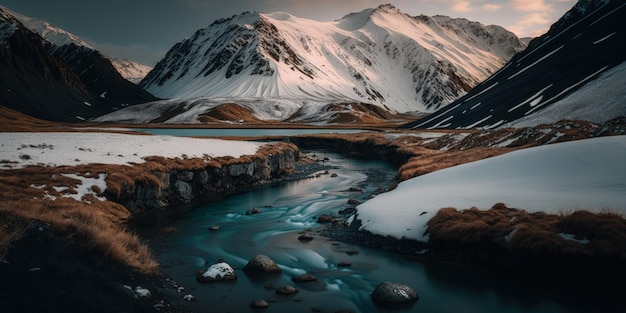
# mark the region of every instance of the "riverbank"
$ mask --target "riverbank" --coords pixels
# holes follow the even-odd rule
[[[192,199],[188,186],[203,186],[204,175],[194,165],[190,168],[178,167],[185,162],[195,163],[192,159],[174,161],[151,157],[152,164],[131,172],[127,167],[93,166],[54,168],[33,168],[5,171],[0,179],[5,207],[13,205],[19,214],[1,214],[2,225],[17,225],[2,229],[9,234],[0,234],[0,242],[13,243],[5,253],[5,263],[0,264],[0,271],[18,280],[18,284],[2,284],[8,298],[0,298],[0,303],[12,308],[27,299],[17,294],[30,294],[33,284],[41,283],[41,278],[31,273],[46,273],[46,284],[41,285],[39,292],[55,299],[42,302],[49,305],[66,305],[78,298],[102,297],[102,289],[118,298],[103,300],[103,303],[131,302],[125,311],[140,312],[157,308],[165,310],[164,305],[184,311],[185,291],[159,275],[158,266],[150,258],[150,252],[130,228],[125,228],[129,219],[147,212],[160,214],[164,203],[190,208],[211,198]],[[430,171],[531,146],[569,140],[582,137],[613,134],[609,126],[583,124],[584,132],[580,127],[573,131],[571,122],[535,129],[484,132],[399,132],[347,135],[320,135],[288,139],[293,143],[308,148],[328,148],[355,157],[385,159],[399,166],[398,182]],[[335,233],[328,233],[329,237],[366,246],[376,247],[423,261],[463,266],[494,267],[492,257],[506,265],[512,256],[493,254],[489,245],[469,245],[465,242],[442,245],[442,249],[416,244],[415,242],[375,236],[352,229],[338,228]],[[97,199],[106,191],[91,186],[92,195],[81,202],[63,198],[80,183],[74,178],[63,176],[70,173],[86,178],[96,178],[101,171],[118,174],[109,180],[111,188],[107,192],[110,197],[117,197],[134,192],[142,197],[126,197],[128,207],[114,203],[104,204]],[[232,159],[227,159],[219,166],[221,171],[244,173],[257,167]],[[279,177],[295,179],[306,178],[305,174],[287,171],[262,182],[268,184],[281,181]],[[578,268],[611,268],[612,264],[573,262],[572,271]],[[65,282],[66,277],[79,277],[98,289]],[[118,259],[125,254],[134,257],[139,256],[134,267],[129,267]],[[86,311],[91,303],[102,303],[95,300],[76,301],[76,311]],[[547,269],[572,259],[562,258],[548,264]],[[93,231],[76,221],[96,222]],[[119,243],[115,249],[102,249],[102,244]],[[259,185],[249,184],[241,185],[240,192]],[[53,237],[39,236],[40,226]],[[436,255],[422,253],[424,248],[440,252]],[[66,191],[54,189],[63,185],[75,186]],[[141,296],[145,288],[153,295],[147,299]],[[54,223],[36,216],[59,218]],[[44,145],[34,148],[46,151],[52,147]],[[102,312],[116,309],[103,304]],[[216,189],[212,193],[229,194],[223,189]],[[37,264],[25,262],[26,259],[38,260]],[[76,255],[65,261],[63,255]],[[321,169],[311,164],[310,171]],[[475,261],[480,264],[468,264],[467,259]],[[235,186],[221,179],[225,186]],[[31,253],[40,253],[39,257],[31,257]],[[518,268],[505,267],[503,272]],[[68,287],[55,288],[55,284]],[[136,268],[147,269],[144,273]],[[110,221],[100,225],[101,220]],[[168,174],[172,169],[177,172]]]
[[[78,152],[84,152],[80,157],[72,156],[66,162],[87,164],[48,166],[24,166],[20,163],[35,160],[40,163],[62,162],[72,151],[61,151],[61,142],[52,141],[61,133],[48,133],[48,135],[32,137],[44,142],[16,144],[19,159],[13,160],[12,142],[7,141],[3,147],[8,154],[1,161],[4,169],[0,171],[0,195],[3,199],[0,210],[0,271],[3,281],[0,285],[0,304],[10,312],[36,311],[95,312],[186,312],[184,289],[163,276],[149,248],[137,234],[137,225],[153,222],[155,216],[171,218],[198,204],[216,200],[227,195],[288,180],[305,179],[312,174],[328,167],[300,156],[297,147],[288,143],[258,144],[242,143],[243,146],[253,145],[257,153],[238,156],[205,156],[200,158],[184,155],[178,158],[144,157],[141,163],[125,164],[88,163],[90,154],[102,156],[101,150],[111,147],[98,141],[104,134],[94,135],[91,143],[73,141]],[[105,152],[104,157],[123,159],[124,156]],[[229,142],[217,142],[220,152]],[[131,158],[137,158],[139,153],[125,152]],[[20,133],[11,138],[16,139],[30,134]],[[138,136],[145,138],[140,144],[145,145],[150,137]],[[215,143],[210,140],[200,140],[195,144],[204,142]],[[68,133],[66,141],[75,136]],[[39,301],[27,301],[34,298]]]
[[[550,214],[540,213],[530,214],[523,210],[511,208],[499,203],[489,210],[445,208],[439,211],[430,221],[427,233],[430,238],[428,242],[377,235],[360,229],[361,225],[357,214],[352,223],[341,220],[322,226],[316,233],[337,241],[387,251],[413,261],[438,264],[466,270],[475,269],[487,270],[514,279],[529,279],[546,282],[565,283],[583,287],[591,285],[606,289],[626,280],[626,270],[623,266],[626,256],[626,219],[621,215],[613,213],[592,213],[584,210],[574,211],[568,214]],[[508,239],[511,229],[518,229],[515,240]],[[569,234],[575,232],[586,236],[580,238]]]

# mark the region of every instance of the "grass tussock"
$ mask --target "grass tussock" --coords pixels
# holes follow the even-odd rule
[[[54,200],[40,201],[34,200],[18,202],[5,202],[0,209],[0,219],[4,225],[0,233],[0,253],[5,252],[10,248],[11,242],[19,239],[32,221],[39,221],[49,224],[54,233],[64,236],[72,243],[89,251],[98,251],[108,258],[127,264],[144,273],[155,273],[158,269],[158,264],[154,259],[149,249],[136,234],[127,229],[121,221],[129,217],[128,211],[118,204],[107,202],[98,203],[98,205],[77,201],[67,198]]]
[[[453,208],[443,208],[430,220],[428,227],[431,243],[448,243],[492,245],[514,251],[528,252],[538,254],[581,256],[598,256],[617,257],[626,260],[626,219],[621,215],[613,213],[592,213],[584,210],[563,214],[548,214],[543,212],[531,213],[521,210],[508,208],[501,203],[488,210],[479,210],[475,208],[460,211]]]

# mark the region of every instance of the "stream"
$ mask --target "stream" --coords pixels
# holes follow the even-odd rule
[[[193,312],[345,312],[555,312],[613,312],[618,300],[607,296],[594,286],[584,289],[533,281],[514,280],[487,272],[409,261],[398,255],[335,241],[316,235],[314,230],[318,228],[317,217],[324,213],[338,216],[338,210],[348,208],[348,199],[357,199],[363,203],[377,189],[390,187],[397,170],[389,164],[379,161],[349,159],[337,154],[321,151],[301,151],[310,155],[314,153],[319,158],[328,158],[329,173],[313,178],[282,183],[231,196],[221,201],[204,205],[166,226],[157,235],[151,235],[149,244],[162,268],[163,274],[185,288],[182,295],[191,294],[196,299],[188,303]],[[412,286],[419,296],[419,300],[408,307],[387,308],[376,305],[370,298],[371,291],[384,280]],[[231,282],[200,283],[195,280],[197,274],[216,262],[221,258],[234,268],[238,278]],[[257,253],[267,255],[277,263],[282,270],[280,274],[251,276],[241,270]],[[314,283],[294,283],[291,278],[308,272],[319,279]],[[295,286],[300,291],[292,296],[276,295],[276,289],[286,285]],[[265,299],[270,307],[261,310],[249,308],[255,299]],[[314,236],[314,240],[303,242],[297,238],[308,231]],[[247,214],[254,208],[261,210],[259,214]],[[349,262],[351,266],[337,266],[341,262]],[[359,188],[363,192],[349,191],[351,187]],[[217,225],[219,230],[208,230]]]

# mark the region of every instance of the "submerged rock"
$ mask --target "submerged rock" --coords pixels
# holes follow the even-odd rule
[[[317,277],[307,273],[293,277],[292,280],[295,282],[314,282],[318,280]]]
[[[311,233],[307,232],[308,233],[304,233],[298,236],[298,240],[302,242],[308,242],[314,239],[313,235]]]
[[[267,308],[269,307],[269,303],[267,301],[260,299],[253,301],[250,306],[253,308]]]
[[[232,267],[228,264],[224,262],[221,262],[216,264],[212,265],[205,271],[196,276],[196,280],[199,282],[213,282],[233,280],[237,279],[237,276]]]
[[[276,293],[282,295],[293,295],[299,292],[299,290],[292,286],[288,285],[286,285],[276,290]]]
[[[263,255],[257,255],[252,259],[251,259],[243,269],[244,271],[251,272],[274,273],[281,273],[281,270],[275,262],[267,256]]]
[[[384,282],[377,286],[371,295],[372,300],[377,302],[390,303],[407,303],[417,301],[419,297],[415,291],[409,286],[391,282]]]

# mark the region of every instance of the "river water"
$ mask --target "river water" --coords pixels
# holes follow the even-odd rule
[[[397,255],[331,240],[317,236],[310,242],[298,241],[299,234],[318,228],[317,217],[324,213],[337,215],[338,210],[346,208],[349,199],[354,198],[363,201],[379,187],[389,188],[397,170],[385,162],[348,159],[334,153],[318,151],[304,151],[328,159],[328,164],[333,166],[328,175],[297,181],[287,182],[228,197],[224,200],[200,207],[166,227],[168,234],[155,235],[150,240],[150,245],[162,267],[163,273],[185,288],[182,294],[192,294],[197,300],[189,303],[194,312],[257,312],[249,307],[255,299],[264,299],[269,302],[269,307],[261,312],[336,312],[344,309],[359,312],[549,312],[616,312],[617,298],[608,297],[597,285],[583,288],[516,280],[484,272],[409,261]],[[370,298],[371,291],[384,280],[410,285],[421,298],[411,306],[391,309],[376,306]],[[221,258],[235,268],[238,279],[230,282],[200,283],[195,280],[196,274],[216,262]],[[266,254],[282,268],[282,274],[260,276],[250,276],[241,270],[254,255]],[[319,278],[318,283],[293,283],[292,277],[308,272]],[[285,285],[291,285],[301,290],[295,296],[278,296],[274,290]],[[250,215],[245,212],[257,207],[262,213]],[[339,262],[350,262],[352,266],[338,267]],[[349,191],[350,187],[362,188],[363,192]],[[211,226],[220,226],[218,231],[209,231]]]

